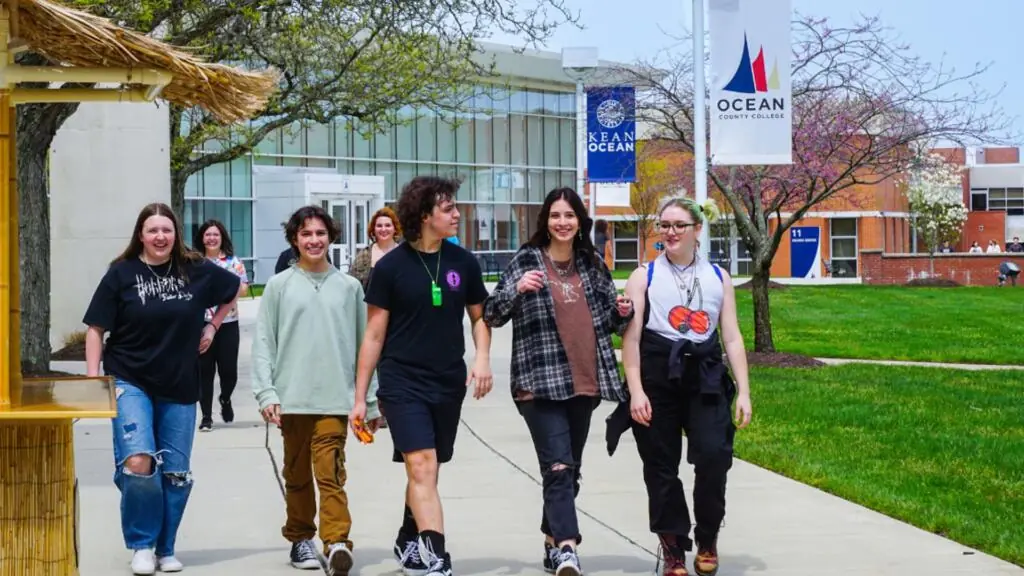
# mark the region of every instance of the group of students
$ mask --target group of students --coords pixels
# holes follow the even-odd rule
[[[387,419],[395,461],[404,464],[408,483],[394,553],[406,576],[452,576],[437,485],[439,465],[451,462],[465,397],[482,398],[491,391],[490,329],[512,322],[511,397],[532,438],[543,477],[543,568],[557,576],[582,576],[578,547],[582,540],[574,501],[580,490],[581,462],[593,412],[602,400],[619,404],[607,419],[609,454],[627,429],[635,436],[649,500],[650,530],[660,538],[664,575],[688,575],[685,555],[696,545],[694,572],[706,576],[718,570],[717,536],[725,512],[725,485],[735,431],[752,417],[744,347],[736,319],[733,287],[729,275],[700,256],[697,240],[703,225],[715,216],[712,206],[675,198],[662,207],[657,224],[666,248],[653,262],[634,271],[621,295],[589,237],[592,223],[578,194],[568,187],[551,190],[542,206],[534,234],[515,255],[490,294],[474,255],[446,240],[458,230],[457,181],[422,175],[404,185],[394,211],[375,215],[370,229],[381,234],[348,275],[327,261],[327,251],[340,232],[328,212],[317,206],[300,207],[285,225],[285,236],[299,257],[265,284],[253,342],[253,392],[264,420],[281,428],[287,516],[281,534],[291,545],[289,562],[298,569],[319,569],[322,561],[313,540],[318,531],[329,572],[343,576],[354,566],[344,453],[349,436],[366,443]],[[176,217],[165,205],[153,204],[141,211],[130,245],[104,276],[86,313],[88,370],[94,376],[102,368],[115,378],[118,414],[113,423],[116,486],[120,489],[122,530],[135,575],[182,569],[174,554],[174,541],[193,482],[189,464],[199,391],[196,349],[205,353],[219,336],[243,279],[184,247]],[[685,431],[688,461],[695,466],[693,541],[689,511],[678,475]],[[467,367],[463,321],[469,312],[475,359]],[[611,339],[622,334],[626,386],[622,382]]]

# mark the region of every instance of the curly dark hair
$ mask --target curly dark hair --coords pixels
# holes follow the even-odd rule
[[[396,204],[396,209],[403,236],[408,241],[417,241],[421,236],[421,230],[423,219],[431,214],[435,206],[445,201],[454,201],[461,183],[458,179],[433,176],[417,176],[408,182],[403,188]]]
[[[326,210],[320,206],[316,205],[308,205],[300,208],[291,215],[285,226],[285,236],[288,242],[292,247],[297,248],[297,238],[299,232],[307,220],[312,219],[318,219],[323,223],[327,230],[330,244],[334,244],[340,235],[340,230],[337,224]]]
[[[221,239],[221,246],[220,250],[228,257],[234,256],[233,244],[226,228],[219,220],[213,219],[209,219],[201,225],[197,231],[193,240],[193,249],[202,254],[205,254],[204,236],[207,230],[212,227],[216,227],[220,233]]]

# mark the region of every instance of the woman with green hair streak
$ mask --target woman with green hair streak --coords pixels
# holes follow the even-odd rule
[[[672,198],[663,204],[656,222],[665,250],[646,266],[633,271],[625,289],[635,306],[636,314],[624,334],[623,359],[630,400],[609,418],[609,438],[631,427],[643,465],[643,475],[649,499],[650,530],[660,538],[663,563],[661,574],[668,576],[687,576],[685,556],[696,541],[695,573],[710,576],[718,571],[717,537],[725,512],[726,475],[732,464],[734,433],[748,424],[752,414],[744,343],[737,322],[734,289],[730,276],[700,254],[699,239],[702,228],[719,215],[713,202],[700,204],[686,198]],[[687,439],[687,461],[696,468],[693,493],[695,528],[690,539],[691,520],[679,474],[684,432]],[[723,345],[733,374],[723,361]]]

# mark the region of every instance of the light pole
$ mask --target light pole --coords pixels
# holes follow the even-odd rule
[[[705,64],[704,53],[704,0],[692,0],[693,40],[694,100],[694,138],[695,183],[694,187],[695,199],[698,204],[703,204],[707,199],[707,171],[708,165],[706,132]],[[699,240],[701,256],[707,257],[709,253],[709,239],[710,225],[704,225]]]
[[[587,139],[586,122],[586,115],[587,111],[585,99],[584,80],[591,75],[598,67],[598,49],[594,47],[571,47],[562,49],[562,66],[565,74],[576,81],[576,185],[577,193],[583,195],[585,186],[585,172],[587,152],[586,145]],[[596,217],[596,196],[595,191],[591,190],[589,195],[588,212],[592,222]],[[594,226],[591,230],[592,240],[594,235]]]

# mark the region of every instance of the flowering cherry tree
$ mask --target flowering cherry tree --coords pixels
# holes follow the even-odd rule
[[[906,187],[905,193],[916,219],[916,224],[921,240],[925,245],[930,257],[930,274],[934,276],[934,255],[941,244],[954,242],[959,239],[962,228],[967,219],[967,209],[963,202],[962,167],[948,161],[940,155],[934,153],[926,155],[918,161],[910,171],[905,183]]]
[[[771,263],[789,228],[815,208],[828,209],[830,199],[841,195],[845,206],[867,201],[871,187],[904,174],[917,156],[914,151],[934,147],[936,143],[1014,142],[1009,119],[997,109],[983,109],[993,98],[970,83],[988,69],[982,65],[961,74],[917,59],[873,17],[848,28],[833,27],[822,19],[803,18],[793,23],[792,99],[790,109],[793,125],[793,164],[772,166],[709,166],[709,194],[719,199],[751,255],[756,352],[774,352],[768,288]],[[690,178],[692,183],[692,152],[695,142],[707,147],[708,133],[695,137],[693,126],[693,80],[690,55],[675,50],[667,62],[642,62],[621,71],[638,86],[637,121],[650,125],[657,137],[690,152]]]

